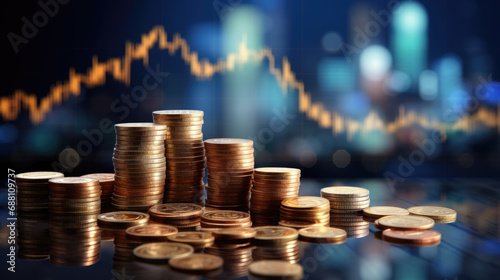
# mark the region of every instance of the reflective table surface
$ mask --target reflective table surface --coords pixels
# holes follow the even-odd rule
[[[436,224],[433,229],[442,233],[441,244],[429,247],[412,247],[389,244],[377,238],[377,230],[371,223],[368,236],[358,238],[349,238],[344,244],[328,245],[316,245],[299,241],[300,263],[304,269],[304,279],[424,279],[498,279],[500,275],[500,184],[499,180],[473,179],[448,180],[444,181],[430,180],[408,181],[391,186],[384,180],[376,179],[356,180],[324,179],[311,180],[303,178],[299,195],[320,196],[321,187],[337,185],[347,185],[363,187],[370,190],[371,206],[396,206],[406,208],[419,205],[432,205],[453,208],[458,212],[457,222],[449,224]],[[100,247],[100,260],[93,265],[80,267],[68,267],[52,265],[49,259],[39,260],[21,260],[18,254],[15,261],[15,272],[8,271],[9,264],[3,262],[2,279],[129,279],[230,279],[235,277],[239,279],[247,279],[246,271],[218,271],[209,275],[193,275],[174,271],[166,265],[149,264],[136,261],[118,261],[114,258],[115,250],[114,241],[105,236]],[[9,228],[6,188],[2,190],[1,248],[5,260],[11,245],[8,244]],[[34,240],[22,244],[46,249],[51,236],[43,236],[43,229],[48,227],[48,220],[38,219],[35,230],[29,235]],[[22,215],[16,222],[18,227],[24,223]],[[81,253],[76,251],[67,253],[73,255]],[[20,241],[18,235],[16,242]]]

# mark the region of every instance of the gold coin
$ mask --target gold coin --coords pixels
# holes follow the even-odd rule
[[[434,219],[437,222],[453,222],[456,220],[457,212],[454,210],[449,208],[434,206],[415,206],[417,207],[412,207],[407,210],[413,215],[424,216]]]
[[[295,240],[298,238],[298,231],[292,228],[280,226],[262,226],[260,227],[255,227],[256,232],[255,239],[257,241],[271,242],[276,241],[281,242]]]
[[[195,204],[191,203],[168,203],[167,204],[163,204],[155,205],[148,210],[151,215],[164,217],[182,217],[201,216],[203,209],[200,205]]]
[[[169,259],[186,257],[192,254],[194,250],[192,246],[185,244],[169,242],[157,242],[155,243],[149,243],[138,246],[133,251],[134,256],[138,259],[143,261],[152,262],[160,262],[169,260]]]
[[[16,175],[16,182],[19,181],[26,182],[47,181],[50,179],[64,177],[64,174],[59,172],[41,171],[37,171],[39,172],[31,172],[21,173]]]
[[[252,238],[256,236],[257,232],[254,228],[231,228],[227,229],[211,229],[212,234],[218,241],[219,239],[226,240],[231,240],[248,239]]]
[[[120,124],[115,124],[115,128],[116,130],[133,131],[141,131],[160,130],[166,130],[167,126],[165,125],[161,125],[153,123],[118,123]]]
[[[251,140],[246,139],[228,138],[216,138],[214,139],[209,139],[204,141],[205,145],[212,146],[226,146],[224,145],[231,146],[253,146],[253,141]]]
[[[255,174],[263,175],[263,176],[267,175],[271,176],[276,175],[288,175],[288,176],[292,175],[296,175],[300,176],[301,171],[300,169],[292,168],[272,167],[264,167],[260,168],[255,168],[254,171]]]
[[[342,229],[331,227],[323,227],[319,226],[317,227],[311,227],[303,228],[298,231],[299,235],[299,240],[314,243],[321,243],[325,244],[332,243],[336,243],[344,241],[347,237],[346,231]]]
[[[207,222],[224,223],[244,223],[250,221],[250,215],[247,213],[239,211],[224,210],[221,210],[217,211],[212,211],[206,212],[202,214],[202,220],[209,221]]]
[[[183,271],[190,272],[205,272],[215,270],[221,267],[224,262],[222,258],[214,255],[197,253],[186,257],[170,259],[169,264],[172,268]]]
[[[259,260],[261,261],[256,261],[249,265],[248,269],[249,273],[262,278],[267,279],[303,279],[303,269],[301,265],[297,264],[293,264],[289,262],[282,260]]]
[[[403,230],[391,229],[387,229],[382,232],[382,240],[393,243],[404,245],[412,245],[431,246],[439,244],[442,235],[438,232],[433,230]]]
[[[369,190],[363,188],[346,186],[335,186],[331,187],[322,188],[321,193],[322,197],[354,197],[369,196]]]
[[[111,212],[100,214],[97,218],[98,222],[100,226],[110,226],[120,228],[127,228],[131,226],[146,224],[149,219],[149,215],[144,213],[139,212],[127,211],[120,211],[116,212]]]
[[[291,208],[310,209],[326,207],[329,207],[329,202],[327,199],[319,197],[309,196],[301,196],[303,197],[298,197],[288,198],[282,201],[282,206],[288,207]]]
[[[406,216],[386,216],[381,218],[376,221],[380,228],[412,229],[418,229],[420,230],[432,228],[434,225],[434,220],[430,218],[421,216],[413,216],[410,215]]]
[[[186,243],[192,245],[204,244],[206,248],[207,247],[214,243],[214,237],[211,233],[207,232],[199,231],[184,231],[168,237],[168,240],[173,241],[171,242]]]
[[[172,117],[172,118],[176,117],[180,118],[185,117],[203,117],[204,113],[203,111],[199,110],[158,110],[152,112],[153,116],[157,115],[159,116]]]
[[[62,187],[66,186],[71,187],[75,185],[90,185],[94,186],[94,185],[98,184],[98,181],[94,179],[89,178],[75,177],[61,177],[59,178],[54,178],[49,180],[49,183],[60,185]]]
[[[369,217],[374,218],[378,218],[386,216],[400,216],[409,215],[409,211],[403,208],[388,206],[372,206],[374,207],[370,207],[363,209],[363,215]]]
[[[143,241],[166,241],[168,236],[174,235],[178,232],[177,228],[170,226],[166,225],[154,224],[150,224],[148,225],[141,225],[130,227],[126,229],[126,236],[132,240]]]

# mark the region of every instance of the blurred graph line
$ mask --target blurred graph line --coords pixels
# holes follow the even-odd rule
[[[406,112],[404,107],[400,107],[399,115],[393,121],[385,122],[376,112],[369,112],[365,118],[360,121],[345,117],[338,113],[327,109],[321,102],[312,101],[310,93],[306,91],[304,83],[297,79],[286,56],[282,61],[281,69],[276,66],[276,59],[270,49],[252,50],[248,49],[245,40],[240,44],[237,52],[228,54],[224,59],[219,59],[216,63],[212,63],[205,59],[199,59],[197,52],[191,51],[187,41],[177,34],[173,36],[172,41],[167,40],[167,34],[162,26],[156,26],[148,33],[142,35],[140,43],[134,44],[130,42],[126,42],[125,55],[121,58],[112,58],[100,63],[96,55],[92,58],[92,66],[84,73],[77,73],[73,67],[69,72],[69,79],[63,82],[58,82],[50,88],[49,94],[38,101],[37,96],[18,89],[10,96],[0,98],[0,113],[5,121],[12,121],[17,119],[22,109],[26,109],[33,124],[39,124],[52,109],[56,105],[60,105],[72,95],[79,96],[83,85],[89,88],[105,85],[107,73],[115,80],[129,85],[131,65],[133,61],[142,60],[145,66],[149,64],[149,51],[158,44],[159,50],[167,50],[172,57],[179,49],[182,58],[190,68],[191,74],[199,78],[210,78],[216,74],[235,70],[236,66],[241,66],[250,62],[261,63],[267,60],[269,65],[269,71],[276,79],[285,96],[289,90],[296,90],[298,94],[298,108],[307,118],[316,122],[322,128],[332,130],[333,135],[345,133],[350,141],[356,133],[364,133],[372,131],[380,131],[389,135],[402,127],[417,125],[427,129],[438,129],[445,138],[447,131],[461,131],[469,133],[482,126],[490,128],[497,128],[500,134],[500,112],[483,108],[479,109],[475,114],[463,116],[453,123],[449,124],[412,111]]]

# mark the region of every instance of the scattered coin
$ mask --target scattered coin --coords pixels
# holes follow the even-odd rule
[[[428,217],[433,219],[437,223],[451,223],[456,221],[457,213],[455,210],[449,208],[434,206],[415,206],[417,207],[412,207],[408,209],[411,215],[415,215]]]
[[[193,254],[194,250],[190,245],[178,243],[168,242],[159,242],[155,243],[149,243],[141,245],[137,247],[132,251],[137,260],[148,262],[159,262],[163,263],[171,259],[179,258],[183,258],[189,256]]]
[[[433,246],[439,244],[441,239],[441,235],[439,232],[432,230],[405,230],[391,229],[387,229],[382,232],[382,240],[396,244],[410,246]]]
[[[431,218],[420,216],[414,216],[410,215],[408,216],[386,216],[376,220],[375,226],[380,229],[387,229],[392,228],[396,229],[419,230],[429,229],[434,226],[434,222]]]
[[[127,228],[126,233],[127,238],[143,242],[167,241],[169,236],[175,235],[178,231],[176,227],[166,225],[156,224],[149,224],[147,225],[139,225]]]

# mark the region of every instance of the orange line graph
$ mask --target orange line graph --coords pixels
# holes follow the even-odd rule
[[[11,121],[17,119],[22,109],[26,109],[33,124],[39,124],[52,109],[71,96],[80,96],[82,86],[91,87],[100,86],[106,84],[106,75],[110,74],[114,80],[129,85],[131,65],[133,61],[142,60],[145,66],[149,63],[149,51],[158,44],[159,50],[167,50],[172,57],[179,49],[182,58],[189,67],[192,75],[201,78],[210,78],[216,74],[234,70],[237,65],[243,65],[249,62],[263,63],[267,59],[269,66],[269,71],[274,77],[282,89],[282,93],[286,95],[289,89],[298,91],[298,111],[305,114],[307,118],[316,122],[321,128],[330,129],[334,135],[346,133],[348,139],[352,139],[355,134],[377,130],[387,133],[392,133],[403,126],[418,125],[427,129],[435,129],[440,131],[445,138],[448,130],[471,132],[481,125],[491,128],[496,128],[500,134],[500,113],[482,108],[472,116],[464,116],[451,125],[411,111],[407,112],[401,106],[399,116],[391,122],[385,122],[376,112],[371,112],[361,121],[348,118],[328,109],[320,102],[312,101],[310,93],[305,90],[304,83],[296,78],[286,57],[283,58],[281,69],[276,66],[276,59],[270,49],[252,50],[248,49],[245,40],[240,44],[237,52],[228,54],[224,59],[220,59],[214,64],[206,60],[199,60],[197,52],[191,51],[187,42],[177,34],[173,36],[172,41],[168,41],[167,35],[162,26],[156,26],[148,33],[142,35],[140,43],[134,44],[130,42],[126,42],[125,55],[121,58],[113,58],[100,63],[95,55],[92,60],[92,66],[84,73],[76,73],[74,68],[69,69],[69,77],[67,81],[57,83],[51,87],[48,95],[44,97],[38,102],[37,96],[18,89],[10,96],[0,98],[0,113],[5,121]]]

